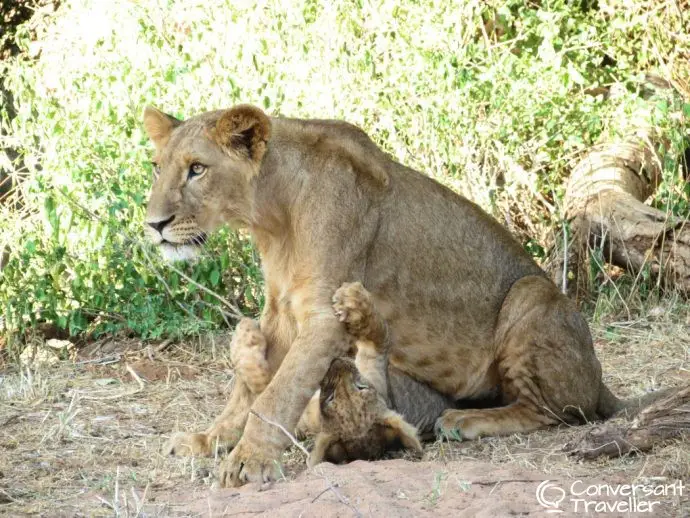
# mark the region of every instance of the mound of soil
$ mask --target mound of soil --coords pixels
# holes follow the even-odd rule
[[[538,503],[537,492],[548,475],[511,466],[502,466],[475,460],[448,462],[413,462],[401,459],[373,462],[358,461],[345,465],[322,464],[311,472],[305,471],[292,480],[278,482],[266,488],[250,485],[235,489],[206,490],[184,495],[175,490],[158,498],[166,501],[167,511],[173,515],[226,516],[345,517],[357,516],[436,517],[472,516],[489,518],[511,516],[547,516],[549,507]],[[587,511],[581,501],[575,509],[575,502],[571,501],[570,488],[574,480],[557,476],[540,497],[552,504],[562,496],[561,487],[565,492],[565,497],[559,504],[560,516],[579,515],[592,515],[596,504],[610,506],[607,510],[616,509],[611,516],[628,515],[623,509],[628,499],[609,495],[583,496],[591,502]],[[652,516],[674,516],[680,511],[671,498],[654,506]],[[607,477],[606,481],[595,479],[583,479],[576,488],[614,486],[630,482]]]

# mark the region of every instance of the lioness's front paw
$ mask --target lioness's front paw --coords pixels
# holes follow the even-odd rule
[[[233,337],[233,341],[238,340],[236,339],[244,340],[246,336],[256,333],[261,333],[259,322],[257,320],[250,318],[241,318],[235,329],[235,332]]]
[[[370,295],[360,282],[344,283],[335,293],[333,297],[333,309],[340,322],[344,322],[349,333],[357,338],[366,338],[372,324],[374,310]]]
[[[187,456],[196,455],[209,456],[212,452],[212,442],[207,434],[201,433],[190,433],[178,432],[171,437],[162,448],[161,454],[166,455]]]
[[[271,453],[272,449],[262,444],[256,444],[243,437],[226,459],[220,464],[219,477],[221,487],[236,487],[249,482],[266,483],[277,479],[280,474],[280,464],[279,459],[281,452],[275,452]]]

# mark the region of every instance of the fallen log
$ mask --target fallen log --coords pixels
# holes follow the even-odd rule
[[[605,143],[595,146],[574,167],[567,183],[565,198],[566,218],[571,221],[574,249],[566,252],[564,268],[572,267],[586,248],[601,249],[606,262],[625,269],[635,275],[647,270],[662,285],[675,288],[690,296],[690,226],[686,217],[681,219],[644,203],[656,189],[662,178],[662,157],[660,151],[665,149],[665,143],[650,125],[642,125],[634,129],[628,137],[618,142]],[[567,279],[562,270],[553,276],[566,285]]]

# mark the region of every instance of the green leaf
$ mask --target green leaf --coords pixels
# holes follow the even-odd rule
[[[658,109],[663,115],[667,115],[669,110],[669,104],[667,100],[664,99],[660,100],[656,103],[657,110]]]
[[[690,103],[687,103],[683,104],[683,112],[684,116],[690,118]]]

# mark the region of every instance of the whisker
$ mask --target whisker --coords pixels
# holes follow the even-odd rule
[[[203,245],[207,240],[207,236],[204,232],[200,234],[195,236],[190,239],[185,243],[187,244],[191,244],[199,246]]]

